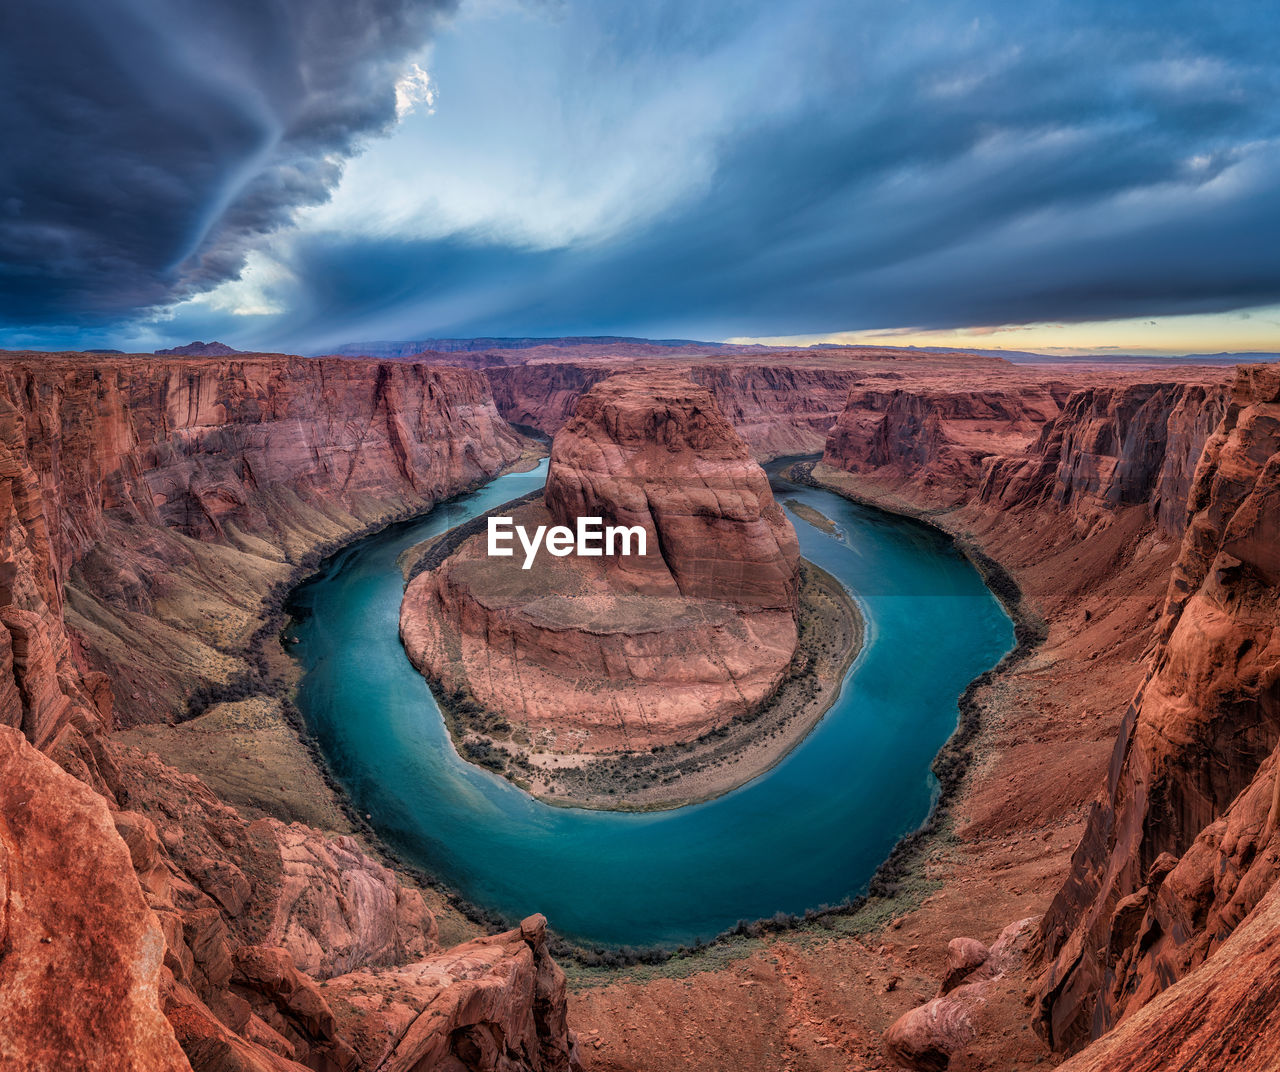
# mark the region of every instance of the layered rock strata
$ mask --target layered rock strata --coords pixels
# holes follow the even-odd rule
[[[305,557],[369,527],[418,510],[492,475],[520,454],[520,440],[497,415],[485,378],[477,372],[420,365],[247,355],[233,360],[19,356],[0,361],[0,477],[19,529],[13,533],[32,557],[31,584],[9,602],[40,617],[65,613],[82,660],[89,668],[110,672],[116,715],[122,724],[173,717],[198,686],[222,686],[249,671],[242,654],[261,621],[264,595],[288,580]],[[66,659],[34,626],[11,615],[10,632],[26,658]],[[50,719],[47,705],[33,718]]]
[[[443,564],[411,582],[401,611],[401,635],[415,665],[452,695],[463,695],[541,735],[555,751],[644,748],[694,738],[763,702],[782,679],[796,646],[798,547],[794,532],[771,494],[767,479],[708,391],[678,374],[618,374],[584,394],[571,421],[556,435],[544,498],[515,512],[518,525],[573,525],[578,517],[601,517],[606,525],[638,526],[646,535],[646,554],[553,558],[544,552],[527,571],[519,558],[490,558],[483,536],[471,539]]]
[[[1043,426],[1057,415],[1069,392],[1063,384],[997,387],[970,390],[927,386],[852,390],[825,443],[824,461],[854,473],[895,472],[947,497],[953,502],[963,501],[980,480],[986,463],[994,457],[1020,453],[1033,442]]]
[[[1009,511],[1045,505],[1070,516],[1081,531],[1107,522],[1124,506],[1144,506],[1166,536],[1180,536],[1186,521],[1186,504],[1193,474],[1205,444],[1225,413],[1227,394],[1225,386],[1158,382],[1078,390],[1067,398],[1060,413],[1046,423],[1024,455],[994,456],[985,468],[977,494],[982,501]]]
[[[1276,610],[1280,597],[1280,375],[1276,365],[1240,368],[1224,419],[1205,446],[1190,492],[1186,530],[1171,580],[1150,672],[1125,716],[1103,793],[1095,805],[1066,881],[1045,918],[1043,933],[1051,963],[1041,989],[1041,1028],[1055,1046],[1074,1049],[1101,1034],[1211,953],[1261,900],[1276,878],[1274,774],[1261,766],[1280,741],[1280,641]]]
[[[991,356],[855,348],[742,354],[736,361],[719,352],[705,355],[671,352],[659,364],[651,354],[585,357],[579,350],[509,351],[501,367],[485,366],[499,412],[508,420],[553,435],[571,416],[578,400],[588,388],[615,373],[643,368],[683,372],[707,388],[758,459],[822,452],[832,431],[844,441],[833,451],[863,472],[898,465],[939,489],[958,478],[969,481],[981,475],[983,458],[1018,452],[1034,441],[1042,425],[1056,416],[1072,392],[1089,388],[1118,388],[1152,381],[1150,369],[1071,365],[1017,366]],[[1219,383],[1226,371],[1186,367],[1163,370],[1160,377],[1172,383]]]
[[[232,643],[213,626],[225,606],[237,606],[255,629],[270,578],[287,575],[305,549],[460,489],[515,456],[520,445],[493,412],[484,381],[470,373],[272,358],[223,363],[58,360],[4,365],[0,405],[0,1002],[0,1067],[35,1072],[194,1069],[198,1072],[301,1072],[305,1069],[420,1068],[424,1059],[450,1068],[570,1072],[578,1063],[565,1018],[564,981],[546,949],[544,920],[455,953],[439,949],[437,924],[421,893],[369,856],[356,840],[266,818],[249,821],[194,778],[112,741],[113,695],[147,657],[179,679],[192,644]],[[405,969],[417,979],[411,1000],[400,981],[355,983],[359,1001],[336,1001],[350,974]],[[399,1025],[414,1044],[365,1051],[370,1019]],[[91,668],[109,635],[124,653],[114,682]],[[204,615],[169,605],[188,578]],[[100,630],[76,637],[63,615]],[[175,651],[155,648],[168,635],[186,642]],[[155,699],[128,691],[135,713]]]
[[[925,384],[886,391],[854,388],[826,443],[823,461],[827,466],[874,479],[910,482],[912,495],[949,508],[977,503],[1005,513],[1047,508],[1070,517],[1082,537],[1092,526],[1108,524],[1125,506],[1143,505],[1167,535],[1180,535],[1185,519],[1185,501],[1202,448],[1224,413],[1227,393],[1219,375],[1192,370],[1177,381],[1134,382],[1078,387],[1067,381],[993,383],[980,389]]]
[[[863,372],[857,365],[805,367],[802,355],[786,355],[785,359],[763,365],[751,359],[736,363],[688,363],[679,369],[712,392],[720,408],[759,459],[821,451],[828,430],[844,408],[850,386]],[[498,409],[507,420],[553,435],[571,418],[579,398],[593,385],[624,369],[620,363],[564,361],[486,369]]]
[[[850,417],[870,429],[868,436],[829,450],[815,477],[853,496],[922,515],[1007,566],[1021,587],[1023,611],[1047,618],[1043,645],[971,692],[982,717],[966,782],[953,807],[955,842],[930,845],[924,872],[941,887],[919,904],[872,906],[901,916],[854,942],[813,949],[778,939],[753,963],[704,975],[693,1003],[679,987],[620,985],[584,998],[583,1029],[608,1041],[611,1068],[635,1067],[670,1052],[670,1067],[695,1071],[700,1059],[681,1048],[690,1022],[713,1039],[751,1037],[741,1067],[762,1071],[788,1062],[824,1070],[885,1065],[960,1070],[1023,1067],[1060,1060],[1027,1027],[1035,1019],[1054,1047],[1080,1051],[1064,1069],[1267,1069],[1274,1063],[1277,829],[1279,821],[1274,731],[1276,592],[1271,582],[1276,448],[1271,439],[1280,394],[1275,366],[1234,371],[1162,369],[1156,375],[1058,369],[1049,374],[1069,388],[1054,413],[1015,450],[1001,444],[998,424],[973,466],[955,467],[950,418],[925,412],[918,436],[877,435],[884,413],[865,408]],[[1001,978],[981,979],[981,948],[956,933],[995,939],[1000,922],[1041,914],[1052,903],[1041,933]],[[942,385],[912,376],[899,385],[912,394],[973,392],[974,383]],[[881,1047],[869,1042],[907,1014]],[[929,477],[940,470],[957,474],[963,486]],[[1046,944],[1052,969],[1038,984]]]

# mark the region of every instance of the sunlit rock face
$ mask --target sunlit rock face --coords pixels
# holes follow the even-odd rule
[[[609,523],[643,527],[648,535],[646,556],[619,557],[615,565],[618,580],[651,594],[722,600],[746,607],[790,608],[795,606],[798,547],[794,531],[772,497],[767,478],[708,391],[676,373],[614,376],[582,396],[573,417],[555,437],[545,495],[546,505],[557,522],[571,526],[579,516],[601,516]]]
[[[767,478],[706,389],[678,374],[616,375],[588,390],[554,442],[544,502],[527,504],[513,514],[519,525],[574,525],[579,517],[601,517],[607,525],[634,526],[644,531],[646,554],[556,558],[543,553],[527,571],[520,557],[490,558],[484,537],[472,538],[447,560],[409,585],[402,611],[401,634],[416,666],[450,693],[461,693],[539,734],[544,746],[565,752],[637,747],[692,739],[761,703],[777,687],[795,651],[799,555],[795,533],[770,491]]]
[[[1280,581],[1280,365],[1241,367],[1222,420],[1203,449],[1186,504],[1185,535],[1173,572],[1148,676],[1124,719],[1104,791],[1095,805],[1068,877],[1043,920],[1043,936],[1049,963],[1041,986],[1039,1028],[1055,1048],[1076,1049],[1123,1019],[1207,958],[1263,899],[1280,875],[1272,842],[1276,821],[1273,753],[1280,741],[1280,635],[1276,628]]]

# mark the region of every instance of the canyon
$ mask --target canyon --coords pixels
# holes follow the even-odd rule
[[[252,355],[211,358],[6,355],[0,365],[0,665],[0,1001],[0,1067],[114,1069],[470,1068],[739,1069],[885,1067],[1007,1069],[1047,1062],[1074,1069],[1252,1069],[1274,1065],[1276,884],[1277,588],[1280,583],[1280,373],[1275,365],[1231,369],[1020,366],[966,355],[862,351],[608,355],[547,355],[500,366]],[[513,424],[549,434],[570,430],[541,510],[560,521],[611,494],[584,459],[603,445],[604,410],[570,418],[597,385],[638,367],[693,377],[756,458],[824,451],[805,478],[941,528],[984,569],[1018,621],[1019,651],[968,691],[957,779],[932,835],[910,842],[858,911],[770,929],[674,962],[670,973],[620,972],[569,993],[541,916],[496,934],[478,934],[339,811],[320,827],[296,821],[268,799],[211,787],[183,729],[251,702],[278,710],[273,616],[281,594],[339,544],[489,478],[531,450]],[[628,584],[705,592],[722,580],[722,561],[691,553],[665,574],[641,568]],[[762,609],[795,598],[785,570],[752,589]],[[161,730],[180,735],[164,758],[128,743]],[[54,896],[50,874],[74,876]]]

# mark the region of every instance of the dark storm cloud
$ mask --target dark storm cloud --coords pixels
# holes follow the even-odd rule
[[[756,9],[763,20],[809,19],[804,90],[787,110],[738,124],[722,137],[709,186],[642,226],[598,242],[533,251],[462,233],[437,241],[306,236],[294,251],[298,312],[278,329],[321,345],[347,336],[599,332],[717,335],[816,332],[896,325],[927,327],[1221,311],[1280,300],[1280,79],[1274,57],[1280,44],[1280,22],[1270,4],[942,4],[842,5],[813,2],[784,10]],[[765,44],[751,78],[796,58],[770,55]],[[617,34],[632,45],[659,32]]]
[[[318,349],[353,338],[591,333],[710,337],[1077,320],[1230,310],[1280,301],[1280,23],[1271,0],[1221,3],[1121,0],[841,0],[490,4],[447,29],[431,61],[442,104],[369,151],[353,209],[275,233],[264,247],[277,274],[252,281],[251,300],[189,304],[157,327],[173,341],[216,335],[244,345]],[[4,136],[19,152],[0,159],[0,270],[8,273],[1,308],[14,318],[49,320],[95,310],[129,338],[128,311],[201,291],[237,273],[245,250],[302,205],[323,199],[352,144],[390,119],[395,62],[424,31],[423,9],[343,3],[184,7],[137,3],[108,20],[93,7],[23,18],[18,64],[0,73],[12,83]],[[405,174],[428,220],[405,211]]]
[[[324,200],[340,175],[342,163],[364,136],[383,130],[395,118],[395,81],[405,54],[422,45],[441,0],[17,0],[0,8],[0,323],[73,323],[116,318],[207,289],[240,273],[247,245],[289,220],[295,208]]]

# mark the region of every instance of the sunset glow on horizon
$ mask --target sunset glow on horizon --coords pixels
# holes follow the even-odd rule
[[[1280,353],[1280,304],[1228,313],[1197,314],[1075,323],[1039,323],[943,329],[896,328],[785,336],[735,337],[722,340],[729,343],[808,346],[821,344],[1026,351],[1061,356],[1114,353],[1141,355],[1168,355],[1238,353]]]

